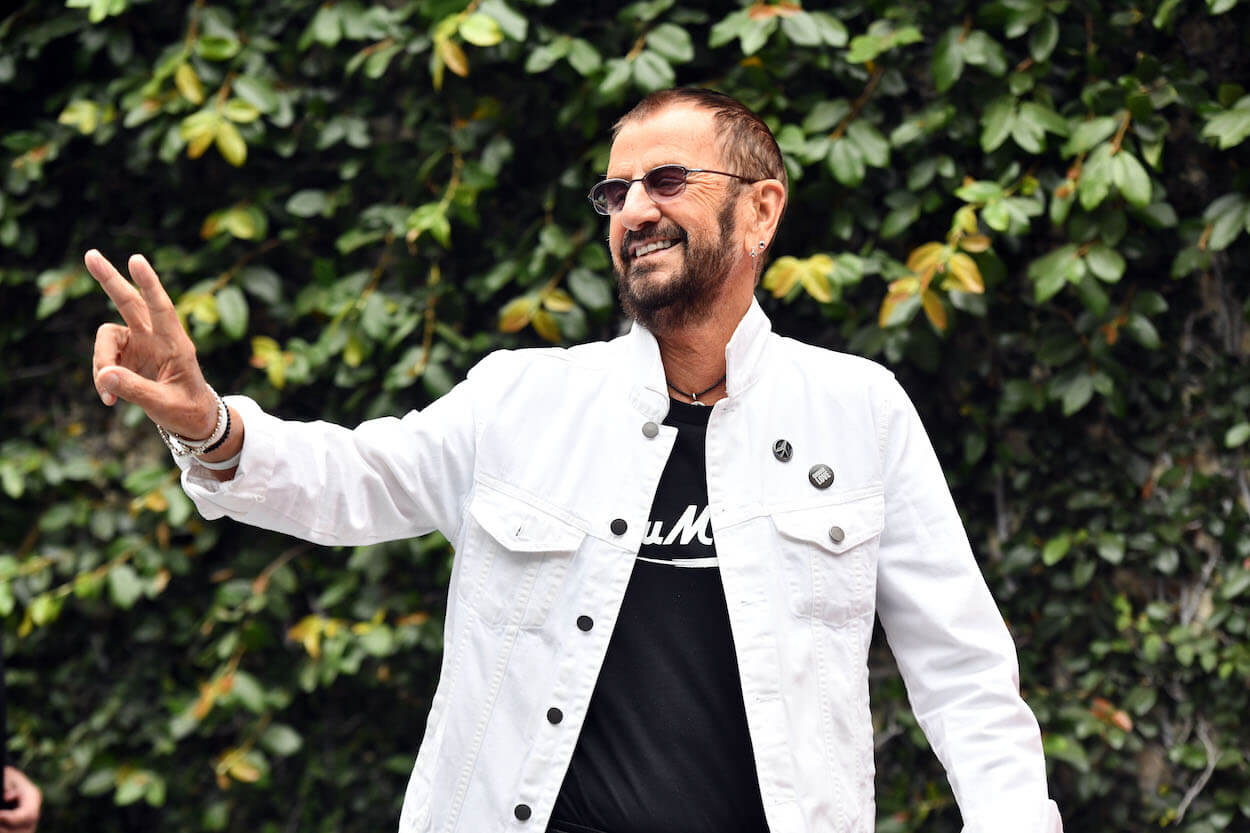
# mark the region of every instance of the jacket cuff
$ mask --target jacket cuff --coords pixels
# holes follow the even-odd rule
[[[228,515],[236,517],[244,516],[259,503],[263,502],[275,467],[278,451],[276,444],[275,428],[280,421],[264,412],[251,398],[239,395],[223,397],[227,405],[234,408],[242,420],[245,434],[239,465],[233,478],[226,481],[217,481],[212,471],[200,465],[194,457],[173,457],[182,470],[181,483],[185,492],[205,519],[212,520]]]

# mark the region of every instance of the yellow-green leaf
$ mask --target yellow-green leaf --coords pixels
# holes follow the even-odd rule
[[[437,41],[436,50],[438,56],[450,71],[461,77],[466,77],[469,73],[469,66],[467,57],[460,45],[449,39]]]
[[[762,282],[764,289],[771,291],[774,296],[779,298],[787,295],[799,279],[800,261],[792,256],[783,256],[776,260],[765,273]]]
[[[941,332],[945,332],[947,325],[947,318],[946,311],[939,296],[931,290],[925,290],[921,297],[922,305],[926,315],[933,326]]]
[[[58,117],[58,123],[75,127],[84,135],[93,133],[98,125],[100,118],[100,107],[95,102],[86,100],[76,100],[67,105]]]
[[[222,156],[232,165],[236,167],[242,166],[246,160],[247,152],[247,146],[237,128],[230,121],[220,120],[217,127],[215,139],[217,147]]]
[[[483,13],[479,12],[468,16],[460,22],[458,29],[460,36],[467,42],[480,47],[488,47],[498,44],[503,38],[503,32],[498,23],[491,17]]]
[[[529,324],[538,308],[538,301],[536,297],[529,295],[516,298],[508,303],[501,311],[499,329],[503,332],[518,332]]]
[[[937,242],[930,242],[917,247],[910,253],[906,264],[908,269],[917,274],[922,275],[935,269],[940,262],[946,247],[942,244]]]
[[[532,325],[542,338],[550,342],[557,343],[561,340],[561,334],[558,325],[555,319],[548,311],[540,309],[534,315],[532,321]]]
[[[241,123],[249,123],[259,118],[260,110],[253,104],[243,99],[235,97],[226,101],[222,108],[223,115],[232,122]]]
[[[829,272],[810,261],[803,264],[798,271],[798,279],[808,293],[814,298],[822,303],[828,303],[832,301],[833,295],[829,279]]]
[[[979,294],[984,293],[984,281],[977,265],[971,257],[963,253],[954,253],[947,263],[947,270],[960,290],[967,292]]]
[[[978,253],[986,251],[991,246],[991,241],[988,236],[981,234],[970,234],[960,238],[958,246],[964,251],[974,253]]]
[[[978,226],[976,210],[972,205],[965,205],[956,212],[955,219],[955,226],[961,230],[966,234],[975,234],[978,230]]]
[[[567,312],[573,309],[575,304],[571,296],[563,290],[558,289],[554,289],[543,298],[543,306],[549,311],[555,313]]]
[[[181,95],[193,104],[198,105],[202,103],[204,99],[203,87],[199,78],[193,67],[187,62],[180,64],[174,74],[175,85]]]

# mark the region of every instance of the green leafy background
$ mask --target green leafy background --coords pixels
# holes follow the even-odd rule
[[[0,281],[4,294],[0,383],[0,610],[6,618],[11,756],[44,787],[46,830],[376,830],[394,825],[437,671],[450,552],[439,537],[334,552],[195,514],[154,431],[133,407],[103,408],[90,387],[89,358],[95,326],[116,316],[80,264],[92,245],[120,263],[133,250],[149,254],[193,333],[210,380],[286,416],[349,422],[426,405],[490,349],[612,337],[620,328],[603,233],[583,194],[605,166],[609,125],[644,93],[673,84],[711,84],[748,102],[777,132],[793,184],[791,206],[760,296],[778,331],[888,364],[914,396],[940,452],[986,576],[1019,644],[1023,691],[1042,723],[1052,787],[1070,830],[1250,830],[1248,600],[1250,596],[1250,283],[1250,155],[1250,14],[1239,0],[1006,0],[985,3],[866,0],[769,4],[653,0],[629,5],[545,0],[143,2],[139,0],[24,0],[0,17]],[[880,831],[958,831],[959,815],[885,650],[873,650]]]

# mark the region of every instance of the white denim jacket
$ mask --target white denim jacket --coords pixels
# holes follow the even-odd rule
[[[362,544],[441,531],[455,546],[441,675],[401,814],[401,833],[542,833],[571,758],[676,431],[662,423],[670,402],[656,340],[636,325],[622,338],[573,348],[498,352],[484,359],[455,390],[420,412],[366,422],[353,431],[328,424],[281,422],[241,396],[229,399],[247,424],[243,456],[235,479],[221,484],[185,459],[183,485],[205,518],[229,517],[326,544]],[[875,827],[874,770],[867,659],[874,618],[879,615],[906,682],[913,710],[949,776],[968,833],[1059,833],[1063,826],[1048,793],[1038,724],[1020,696],[1014,645],[978,569],[937,460],[914,409],[889,372],[868,361],[775,336],[763,311],[754,303],[726,348],[728,397],[713,405],[706,440],[709,505],[765,812],[772,833],[867,833]],[[820,463],[834,470],[831,485],[814,487],[808,471]],[[793,458],[782,463],[772,451],[779,438],[792,444]]]

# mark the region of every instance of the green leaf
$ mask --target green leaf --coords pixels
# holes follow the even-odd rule
[[[220,324],[223,331],[231,338],[236,340],[243,337],[247,330],[248,318],[248,305],[242,291],[237,286],[227,286],[217,292],[216,297]]]
[[[250,75],[241,75],[234,79],[232,88],[235,94],[240,98],[250,103],[261,113],[269,114],[277,110],[280,104],[280,99],[270,83],[262,78]]]
[[[1003,96],[992,100],[983,112],[981,119],[982,131],[980,143],[983,150],[988,153],[1000,147],[1011,134],[1015,116],[1015,99],[1009,96]]]
[[[1097,536],[1096,543],[1098,553],[1101,558],[1111,564],[1120,564],[1123,560],[1126,549],[1126,540],[1123,534],[1108,532],[1102,532]]]
[[[1074,244],[1067,244],[1032,262],[1028,268],[1028,276],[1035,284],[1035,297],[1039,303],[1047,301],[1068,283],[1072,268],[1071,264],[1079,261],[1078,247]]]
[[[263,747],[275,755],[281,757],[288,757],[298,752],[303,747],[303,739],[297,731],[288,725],[280,723],[271,723],[261,735],[260,742]]]
[[[569,51],[567,57],[569,64],[581,75],[588,76],[598,71],[603,62],[599,52],[588,42],[580,38],[575,38],[570,42]]]
[[[542,73],[554,66],[559,60],[567,55],[572,45],[570,39],[560,38],[533,50],[529,55],[524,66],[525,72],[532,74]]]
[[[1081,373],[1072,378],[1066,385],[1062,386],[1062,408],[1064,416],[1070,416],[1079,411],[1089,402],[1094,392],[1093,377],[1087,374]]]
[[[479,6],[480,11],[494,19],[507,37],[515,41],[525,41],[527,32],[528,22],[525,17],[515,11],[503,0],[484,0]]]
[[[964,62],[960,39],[962,28],[957,26],[948,29],[935,45],[930,69],[938,92],[946,92],[961,75]]]
[[[479,47],[491,47],[501,42],[504,37],[503,30],[497,21],[491,16],[482,12],[476,12],[465,17],[458,26],[458,32],[465,41]]]
[[[1080,773],[1085,774],[1091,770],[1090,762],[1086,753],[1077,741],[1065,735],[1053,733],[1043,736],[1043,746],[1045,755],[1049,758],[1062,761],[1070,765]]]
[[[631,62],[621,58],[612,58],[607,63],[607,71],[599,85],[598,90],[601,95],[610,96],[623,89],[630,79],[633,69]]]
[[[831,130],[844,118],[851,112],[851,104],[844,97],[839,99],[818,101],[808,112],[802,123],[802,130],[807,133],[826,132]]]
[[[1048,60],[1057,45],[1059,37],[1059,27],[1057,18],[1052,14],[1047,14],[1030,30],[1029,39],[1029,46],[1030,54],[1034,61],[1040,64]]]
[[[196,41],[195,48],[197,54],[209,61],[226,61],[234,57],[239,52],[241,45],[236,37],[203,35]]]
[[[806,12],[810,18],[815,22],[824,43],[835,48],[845,47],[848,42],[849,34],[844,24],[836,17],[826,12],[820,11]]]
[[[1112,176],[1114,184],[1128,202],[1137,207],[1144,207],[1150,204],[1152,189],[1149,175],[1141,163],[1133,154],[1122,149],[1113,158]]]
[[[230,693],[248,710],[258,714],[265,711],[265,697],[264,690],[259,682],[250,672],[239,670],[234,672]]]
[[[827,160],[828,166],[835,179],[842,184],[849,187],[855,187],[862,182],[866,171],[863,157],[858,147],[845,136],[831,142]]]
[[[1103,116],[1087,120],[1079,121],[1070,131],[1070,137],[1061,149],[1061,153],[1065,158],[1087,152],[1113,135],[1118,127],[1117,120],[1109,116]]]
[[[570,271],[567,280],[569,290],[577,301],[589,309],[599,311],[606,311],[611,309],[613,305],[613,294],[610,282],[589,269],[578,267]]]
[[[1245,97],[1235,107],[1210,117],[1203,127],[1201,135],[1203,139],[1214,141],[1222,151],[1240,144],[1250,135],[1250,97]]]
[[[763,21],[759,21],[748,18],[741,28],[740,38],[741,48],[744,55],[749,56],[761,49],[778,27],[778,20],[773,17]]]
[[[114,798],[115,802],[118,806],[125,806],[134,803],[143,798],[150,783],[148,773],[142,772],[132,772],[122,778],[117,786]]]
[[[874,125],[863,119],[857,119],[848,126],[845,136],[857,147],[864,162],[873,167],[885,167],[889,165],[890,145],[886,139]]]
[[[1231,193],[1222,196],[1213,201],[1204,212],[1203,219],[1210,224],[1211,229],[1207,242],[1207,248],[1211,251],[1221,251],[1228,247],[1240,234],[1250,218],[1250,204],[1242,194]]]
[[[640,53],[633,63],[633,77],[638,86],[645,91],[652,92],[672,86],[675,81],[675,73],[671,65],[664,58],[654,51],[648,49]]]
[[[141,580],[133,567],[128,564],[124,563],[113,567],[108,573],[108,582],[110,597],[115,605],[124,609],[128,609],[132,607],[142,594],[143,589]]]
[[[970,64],[981,66],[990,74],[996,77],[1000,77],[1006,73],[1007,65],[1005,54],[1002,46],[983,30],[971,30],[963,40],[962,48],[963,60]]]
[[[1250,438],[1250,422],[1242,421],[1229,428],[1224,437],[1224,443],[1227,448],[1236,448],[1246,443]]]
[[[1132,313],[1125,323],[1125,329],[1131,337],[1143,347],[1149,350],[1159,349],[1161,345],[1161,339],[1156,329],[1151,321],[1140,313]]]
[[[305,218],[320,215],[329,215],[331,207],[324,191],[317,189],[303,189],[292,194],[285,204],[285,210],[296,216]]]
[[[1086,263],[1090,271],[1097,277],[1106,282],[1114,282],[1119,281],[1123,274],[1126,266],[1125,259],[1118,251],[1102,243],[1098,243],[1090,247],[1085,256]]]
[[[754,23],[750,19],[746,10],[742,9],[734,12],[712,26],[710,31],[708,44],[713,49],[724,45],[736,38],[740,38],[748,25]]]
[[[1004,195],[1003,187],[994,182],[981,180],[962,185],[955,192],[955,196],[968,203],[986,203],[1001,200]]]
[[[420,206],[411,213],[406,221],[407,228],[418,235],[427,232],[445,247],[450,246],[450,223],[446,213],[447,206],[441,202],[430,202]]]
[[[646,36],[646,45],[669,61],[675,63],[686,63],[694,58],[694,48],[689,34],[683,28],[671,23],[665,23],[658,26]]]
[[[113,768],[94,770],[80,783],[79,790],[83,795],[92,796],[101,795],[115,788],[117,783],[116,772]]]
[[[1064,533],[1048,540],[1044,546],[1042,556],[1043,563],[1047,566],[1053,566],[1063,559],[1070,550],[1072,541],[1070,533]]]
[[[1077,194],[1082,207],[1087,211],[1091,211],[1106,199],[1113,183],[1115,165],[1108,142],[1098,146],[1086,161],[1077,185]]]
[[[781,28],[784,35],[795,44],[802,46],[819,46],[823,40],[820,26],[816,20],[806,12],[800,11],[782,19]]]

